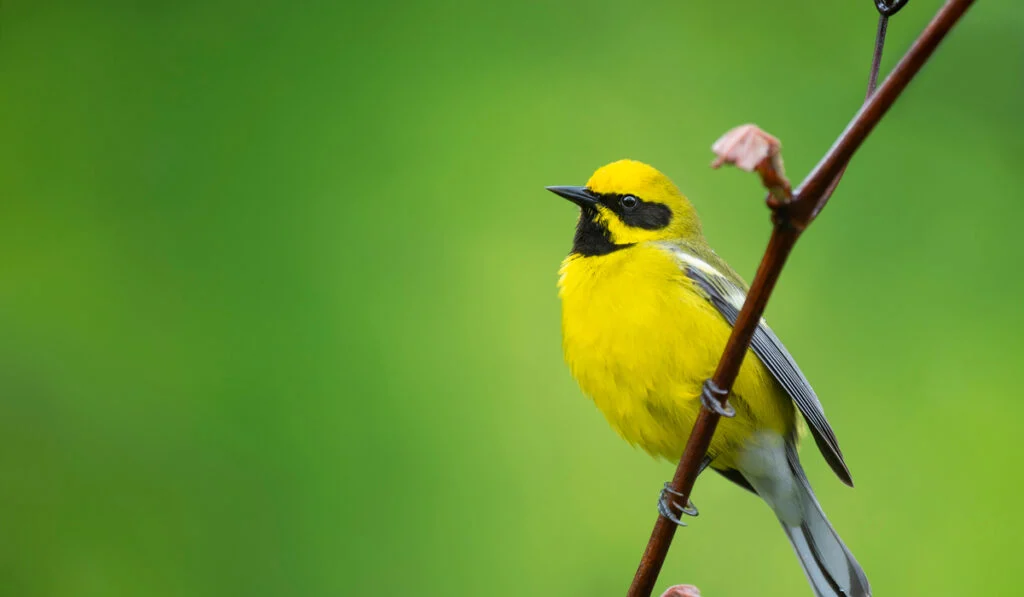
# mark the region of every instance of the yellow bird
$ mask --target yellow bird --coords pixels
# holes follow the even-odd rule
[[[678,461],[701,407],[702,383],[712,376],[746,295],[747,284],[707,245],[695,208],[666,176],[647,164],[624,159],[599,168],[584,187],[547,187],[553,192],[577,204],[581,210],[571,252],[561,265],[559,281],[564,355],[573,376],[623,438],[655,456]],[[852,486],[850,474],[818,398],[782,343],[762,319],[728,400],[737,415],[721,419],[703,464],[758,495],[772,508],[789,538],[816,596],[870,596],[866,575],[822,512],[797,456],[798,410],[828,463],[843,482]],[[673,510],[693,515],[692,505],[677,505],[666,488],[659,501],[659,511],[681,525]]]

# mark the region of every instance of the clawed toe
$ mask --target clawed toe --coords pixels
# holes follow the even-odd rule
[[[687,500],[686,505],[682,506],[672,498],[676,497],[681,498],[685,496],[672,488],[670,482],[666,482],[663,490],[661,491],[658,502],[658,508],[659,514],[675,524],[679,526],[688,526],[677,516],[676,511],[681,514],[694,517],[700,514],[692,501]]]

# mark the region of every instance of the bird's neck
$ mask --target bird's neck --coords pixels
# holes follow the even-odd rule
[[[605,255],[632,246],[631,244],[616,244],[612,242],[609,230],[596,219],[596,212],[588,208],[581,210],[573,243],[571,254],[586,257]]]

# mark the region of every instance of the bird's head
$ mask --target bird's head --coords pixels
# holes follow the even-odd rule
[[[649,165],[634,160],[620,160],[602,167],[595,172],[584,187],[566,186],[547,187],[550,191],[577,204],[581,210],[573,251],[584,256],[605,254],[641,242],[677,239],[696,240],[702,237],[700,222],[693,206],[668,177]]]

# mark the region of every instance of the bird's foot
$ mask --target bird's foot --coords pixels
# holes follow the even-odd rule
[[[676,491],[671,487],[671,482],[666,482],[658,500],[658,508],[659,514],[675,524],[679,526],[687,526],[678,516],[675,512],[677,511],[684,515],[696,517],[699,513],[692,501],[687,500],[686,506],[680,506],[673,498],[684,498],[683,494]]]
[[[736,412],[732,405],[726,401],[729,393],[718,386],[712,379],[708,379],[703,384],[701,396],[701,402],[706,409],[723,417],[730,418],[735,417]]]

